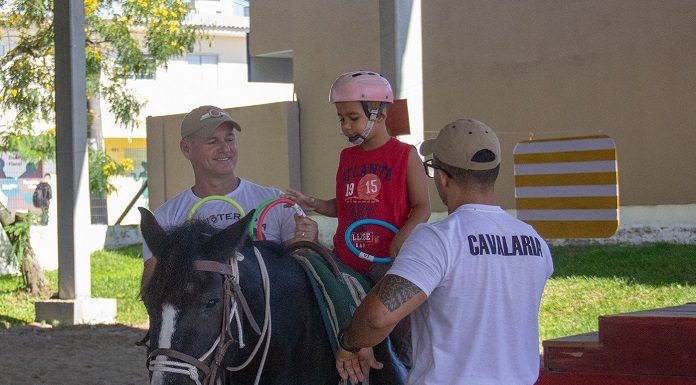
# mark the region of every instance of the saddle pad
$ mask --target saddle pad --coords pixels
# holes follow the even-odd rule
[[[306,249],[300,249],[293,254],[305,271],[314,291],[318,306],[323,319],[326,331],[334,352],[338,349],[337,334],[340,329],[347,327],[351,320],[352,314],[359,304],[354,301],[347,283],[336,278],[326,264],[322,257],[313,251]],[[365,292],[369,291],[372,285],[365,277],[343,264],[337,261],[340,271],[355,278]]]

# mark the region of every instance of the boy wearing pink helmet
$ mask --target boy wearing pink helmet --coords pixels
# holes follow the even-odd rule
[[[388,222],[400,230],[396,234],[381,226],[369,224],[356,228],[351,235],[351,239],[356,248],[370,255],[396,257],[401,246],[413,228],[419,223],[427,221],[430,215],[430,206],[425,173],[415,147],[390,136],[385,125],[388,105],[394,102],[393,92],[389,82],[380,74],[369,71],[355,71],[342,74],[334,82],[331,88],[329,99],[335,106],[341,125],[341,131],[354,146],[343,149],[340,155],[339,167],[336,174],[336,198],[326,200],[307,196],[295,190],[288,190],[286,196],[298,202],[307,213],[313,211],[326,216],[338,218],[338,226],[333,240],[335,253],[343,263],[377,281],[389,267],[385,264],[374,264],[353,254],[344,241],[345,230],[353,223],[362,219],[375,219]]]

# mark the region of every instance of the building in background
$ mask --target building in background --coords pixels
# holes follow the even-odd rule
[[[133,171],[129,177],[116,177],[114,183],[117,187],[117,191],[109,195],[105,211],[100,214],[102,223],[114,224],[138,192],[147,175],[146,140],[145,120],[149,116],[171,115],[185,113],[200,105],[211,104],[226,108],[293,100],[294,90],[292,84],[273,82],[248,82],[247,35],[249,31],[249,1],[239,0],[198,0],[191,2],[196,11],[190,15],[187,22],[201,27],[204,36],[196,43],[193,51],[168,62],[166,68],[159,68],[152,79],[133,79],[128,84],[138,99],[147,102],[139,118],[140,125],[132,130],[117,126],[114,118],[105,105],[101,108],[105,152],[115,160],[132,159]],[[136,209],[131,209],[121,223],[126,224],[139,222],[139,215]],[[148,207],[146,191],[134,205]]]
[[[135,96],[146,103],[139,117],[139,127],[130,129],[116,125],[114,117],[102,99],[101,116],[105,152],[116,160],[131,159],[133,166],[133,173],[126,177],[114,177],[113,184],[118,188],[104,200],[92,197],[92,223],[114,224],[140,189],[147,176],[146,134],[145,123],[147,117],[185,113],[198,105],[213,104],[226,108],[293,100],[293,85],[274,82],[248,82],[247,35],[249,31],[249,0],[197,0],[189,3],[195,8],[186,22],[200,27],[203,36],[195,44],[194,51],[168,61],[166,68],[158,68],[153,77],[148,79],[132,79],[127,83]],[[3,34],[0,40],[0,55],[13,47],[12,34]],[[15,197],[14,189],[22,186],[11,181],[0,185],[0,190]],[[137,210],[133,209],[122,220],[122,224],[136,223],[140,220]],[[31,199],[22,204],[16,199],[9,202],[12,210],[24,210],[31,206]],[[12,154],[1,154],[0,158],[7,163],[27,165]],[[40,171],[55,174],[55,162],[46,162]],[[133,206],[148,206],[146,191]],[[39,131],[49,129],[49,124],[35,127]],[[11,117],[0,117],[0,124],[10,121]]]
[[[541,3],[537,1],[493,2],[463,0],[425,1],[418,0],[384,1],[299,0],[291,2],[256,0],[252,1],[249,46],[251,74],[268,75],[269,61],[288,69],[301,107],[300,131],[303,157],[313,161],[301,163],[303,193],[327,197],[333,194],[332,180],[338,161],[338,152],[348,144],[337,134],[335,111],[326,103],[328,87],[340,72],[366,68],[384,73],[394,84],[396,98],[408,98],[412,133],[421,134],[423,139],[433,138],[446,123],[461,117],[473,117],[488,123],[499,135],[503,152],[502,167],[496,191],[498,200],[505,209],[515,210],[513,149],[520,141],[608,134],[616,143],[620,198],[621,228],[636,227],[635,238],[669,240],[670,229],[681,231],[681,239],[696,243],[696,179],[688,177],[696,161],[696,130],[692,129],[696,116],[694,63],[696,59],[696,3],[621,0]],[[445,208],[431,187],[432,210],[442,212]]]

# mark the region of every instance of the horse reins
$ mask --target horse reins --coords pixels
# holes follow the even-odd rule
[[[158,348],[149,353],[146,364],[150,371],[157,371],[187,374],[198,385],[202,385],[199,371],[203,373],[205,385],[214,385],[223,359],[231,345],[238,341],[241,348],[245,347],[243,340],[242,320],[238,310],[239,305],[254,331],[259,335],[259,339],[251,354],[243,364],[236,367],[226,367],[231,371],[239,371],[248,365],[255,356],[266,335],[266,344],[257,375],[255,384],[258,384],[270,344],[271,327],[270,316],[270,287],[267,269],[259,251],[255,246],[254,251],[259,264],[265,293],[265,311],[263,329],[259,328],[258,324],[253,316],[239,284],[238,262],[244,258],[239,251],[229,264],[205,260],[198,260],[193,262],[193,270],[200,271],[218,273],[224,276],[223,293],[224,308],[220,334],[209,350],[198,359],[170,348]],[[238,340],[232,336],[230,325],[235,318],[238,329]],[[184,362],[157,359],[158,355],[173,358]],[[213,351],[216,351],[209,366],[205,362]]]

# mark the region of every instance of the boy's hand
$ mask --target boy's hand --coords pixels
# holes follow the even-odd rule
[[[289,199],[295,202],[307,213],[315,211],[316,207],[316,199],[313,197],[309,197],[305,195],[298,191],[291,189],[287,189],[285,194],[282,194],[281,197]]]

